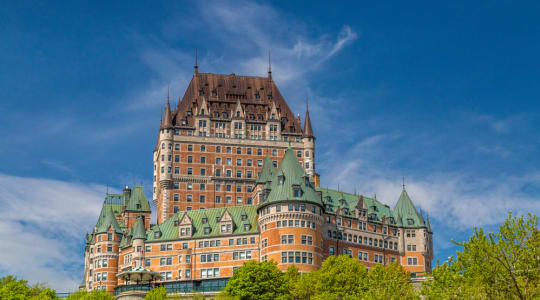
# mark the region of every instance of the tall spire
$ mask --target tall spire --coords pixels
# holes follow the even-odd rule
[[[169,95],[167,97],[167,103],[165,109],[164,116],[162,120],[161,128],[172,128],[172,119],[170,106]]]
[[[195,50],[195,58],[194,73],[196,75],[198,75],[198,51],[196,47]]]
[[[306,99],[306,111],[304,123],[304,136],[307,137],[314,137],[313,131],[310,119],[309,112],[308,103],[308,99]]]
[[[271,80],[272,80],[272,76],[271,63],[271,55],[269,51],[268,56],[268,79]]]

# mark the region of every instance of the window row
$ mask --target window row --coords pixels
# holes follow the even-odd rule
[[[398,244],[397,242],[388,241],[384,241],[384,243],[382,239],[376,239],[365,237],[344,233],[328,230],[327,237],[330,238],[347,241],[355,243],[367,245],[377,247],[386,248],[392,250],[397,250]]]
[[[285,251],[281,253],[281,262],[284,263],[307,264],[313,264],[313,253],[309,252],[291,251]]]
[[[314,229],[316,228],[316,224],[314,222],[302,220],[284,220],[282,221],[277,221],[276,223],[276,227],[280,228],[281,227],[293,227],[310,228]]]
[[[237,251],[233,252],[233,260],[239,260],[252,259],[252,255],[251,251],[247,250],[249,251]]]

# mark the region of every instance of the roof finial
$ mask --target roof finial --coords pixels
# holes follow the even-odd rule
[[[268,57],[268,79],[271,80],[272,80],[272,76],[271,63],[271,55],[269,50]]]
[[[405,189],[405,180],[403,175],[402,180],[402,187],[404,191]]]
[[[195,48],[195,61],[194,72],[196,76],[198,73],[198,50],[199,49]]]
[[[167,95],[167,101],[169,104],[170,94],[170,84],[168,84]]]

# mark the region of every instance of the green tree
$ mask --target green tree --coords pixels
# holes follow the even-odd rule
[[[100,290],[101,291],[95,290],[94,290],[90,292],[83,290],[75,292],[66,298],[68,300],[113,300],[116,298],[107,292]]]
[[[410,273],[405,270],[402,266],[396,263],[392,263],[391,265],[384,267],[381,265],[377,265],[369,270],[367,279],[368,281],[367,285],[368,287],[366,294],[368,299],[417,299],[418,295],[415,291],[410,279]]]
[[[366,281],[367,271],[364,265],[358,261],[346,255],[340,256],[332,256],[326,259],[323,263],[321,269],[306,274],[302,274],[292,290],[291,293],[294,299],[358,299],[362,297],[367,289]]]
[[[145,299],[146,300],[163,300],[167,299],[167,290],[165,287],[161,286],[153,289],[146,294]]]
[[[482,228],[476,229],[472,237],[466,242],[456,244],[463,247],[463,251],[458,253],[455,262],[452,257],[449,262],[435,268],[433,273],[434,281],[424,283],[422,293],[430,299],[472,298],[479,299],[540,299],[540,234],[538,228],[538,217],[529,213],[526,220],[523,216],[516,218],[510,213],[498,232],[485,235]]]
[[[244,300],[245,299],[262,300],[287,299],[289,294],[285,274],[278,269],[275,262],[259,262],[252,261],[244,263],[244,265],[236,270],[226,286],[223,291],[222,298],[231,297]]]
[[[0,299],[12,300],[27,299],[42,299],[46,300],[53,299],[57,299],[55,291],[46,287],[45,285],[39,283],[33,286],[29,286],[27,280],[19,280],[15,277],[10,275],[0,278]]]

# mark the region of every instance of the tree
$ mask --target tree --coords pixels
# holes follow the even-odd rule
[[[146,294],[145,299],[146,300],[163,300],[167,299],[167,290],[165,287],[161,286],[153,289]]]
[[[396,263],[392,263],[391,265],[384,267],[381,265],[377,265],[369,270],[367,280],[368,278],[368,289],[366,293],[368,299],[416,299],[418,298],[410,279],[410,273],[405,270],[402,266]]]
[[[65,299],[68,300],[113,300],[116,298],[107,292],[102,290],[99,290],[101,291],[95,290],[89,292],[85,290],[81,290],[72,294]]]
[[[431,299],[469,298],[482,299],[536,299],[540,297],[540,234],[538,228],[538,217],[529,213],[527,219],[522,216],[518,218],[509,213],[508,217],[497,233],[490,233],[486,236],[482,228],[475,228],[475,232],[469,241],[461,243],[453,242],[463,247],[463,251],[458,253],[455,262],[452,257],[449,262],[435,268],[433,273],[434,281],[424,283],[422,293]]]
[[[240,299],[268,300],[279,299],[287,299],[289,294],[287,286],[285,274],[278,269],[275,262],[259,262],[252,261],[244,263],[244,265],[236,270],[224,289],[222,297],[232,297]]]
[[[367,269],[357,260],[353,259],[346,255],[340,256],[331,256],[323,262],[321,269],[305,274],[301,275],[291,292],[292,296],[296,299],[360,299],[367,289],[365,277],[367,276]]]
[[[55,291],[46,287],[45,285],[39,283],[29,287],[27,280],[19,280],[13,276],[9,275],[4,277],[0,278],[0,299],[12,300],[27,299],[42,299],[46,300],[53,299],[57,299]]]

